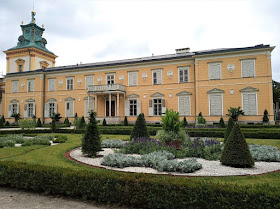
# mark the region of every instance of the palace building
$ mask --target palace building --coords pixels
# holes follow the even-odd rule
[[[268,110],[270,123],[274,123],[273,110],[272,76],[271,63],[271,52],[275,47],[263,44],[241,48],[228,48],[199,51],[192,51],[188,48],[176,49],[176,53],[164,55],[121,60],[55,67],[55,60],[57,56],[46,48],[47,41],[42,36],[45,29],[35,24],[35,12],[32,12],[32,19],[29,24],[21,25],[22,33],[19,37],[17,45],[5,51],[7,62],[7,73],[5,79],[5,93],[2,101],[4,117],[13,122],[12,112],[20,113],[22,118],[30,118],[34,115],[46,123],[51,122],[52,113],[60,113],[63,119],[68,117],[71,122],[74,118],[76,112],[78,117],[87,116],[89,110],[95,110],[98,119],[106,118],[107,123],[121,123],[126,115],[129,122],[134,122],[139,113],[144,113],[147,123],[153,123],[160,122],[160,116],[167,109],[172,109],[176,111],[190,123],[196,123],[197,115],[201,112],[207,123],[218,123],[221,117],[226,121],[230,118],[226,115],[230,107],[241,107],[245,114],[239,118],[240,123],[261,123],[264,110]]]

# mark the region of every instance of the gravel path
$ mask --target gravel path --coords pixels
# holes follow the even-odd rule
[[[202,164],[202,169],[199,170],[193,173],[188,173],[164,172],[159,172],[156,170],[151,168],[137,167],[127,167],[122,169],[118,168],[114,168],[106,166],[101,165],[102,160],[103,162],[103,157],[95,158],[90,158],[82,156],[81,148],[71,150],[70,156],[74,159],[80,162],[95,166],[101,167],[118,171],[132,172],[143,173],[164,174],[168,174],[182,176],[222,176],[245,175],[250,175],[261,174],[275,171],[280,170],[280,162],[255,162],[255,168],[235,168],[222,165],[219,161],[211,161],[199,158],[197,158],[197,161]],[[108,148],[104,148],[102,152],[99,152],[99,155],[107,155],[114,152],[113,150]],[[184,159],[189,159],[188,157]]]

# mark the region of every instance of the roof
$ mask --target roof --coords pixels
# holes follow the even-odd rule
[[[71,65],[54,67],[43,69],[38,69],[34,71],[29,71],[14,73],[8,73],[11,74],[20,74],[33,72],[52,72],[68,70],[75,70],[87,68],[93,68],[111,66],[115,66],[129,64],[145,63],[150,62],[157,61],[172,60],[188,58],[193,58],[197,56],[208,55],[221,54],[219,53],[241,52],[250,50],[265,49],[271,49],[270,45],[265,45],[261,44],[259,45],[241,48],[229,48],[215,49],[199,51],[173,54],[162,55],[145,57],[136,58],[110,61],[91,63],[83,64]]]

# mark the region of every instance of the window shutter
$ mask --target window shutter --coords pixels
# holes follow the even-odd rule
[[[55,84],[56,80],[54,79],[50,79],[48,80],[49,84],[49,88],[48,86],[49,90],[50,91],[55,91]]]
[[[162,99],[162,113],[165,113],[166,109],[166,100],[164,99]]]
[[[29,80],[28,83],[28,91],[33,92],[34,90],[34,80]]]
[[[12,113],[12,104],[9,104],[8,109],[8,117],[11,117]]]
[[[49,112],[49,103],[47,103],[45,104],[44,113],[44,117],[47,118],[48,118],[50,113]]]
[[[179,113],[180,115],[184,115],[185,113],[184,109],[185,111],[184,101],[184,97],[180,96],[179,99]]]
[[[86,88],[87,90],[89,85],[93,85],[93,76],[87,76],[86,79]]]
[[[190,113],[190,97],[188,96],[180,96],[179,99],[179,114],[182,115],[188,115],[189,117]]]
[[[249,107],[249,95],[247,94],[243,94],[243,110],[245,114],[245,115],[249,115],[250,114]]]
[[[129,103],[130,101],[129,100],[125,100],[125,116],[129,116],[130,114],[129,115],[129,111],[130,105],[129,107],[130,104]]]
[[[222,115],[222,95],[210,95],[210,115],[213,116],[218,116]]]
[[[221,69],[221,67],[220,63],[209,63],[209,79],[220,79],[221,77],[220,73]]]
[[[137,114],[138,116],[141,112],[141,100],[139,99],[137,99]]]
[[[250,94],[248,95],[249,111],[249,115],[257,115],[257,108],[256,104],[257,106],[256,101],[256,94]]]
[[[89,116],[88,111],[89,113],[88,106],[88,100],[83,101],[85,102],[85,114],[84,114],[87,118]]]
[[[58,113],[57,108],[57,103],[54,103],[54,112],[57,113]]]
[[[33,114],[35,117],[36,113],[36,105],[37,104],[33,103]]]
[[[70,102],[69,106],[70,110],[69,113],[71,118],[72,117],[74,116],[74,102]]]
[[[242,77],[254,77],[255,71],[254,60],[242,60]]]
[[[160,71],[158,71],[157,74],[157,84],[162,84],[162,74],[161,76],[162,72]]]
[[[89,107],[89,111],[94,110],[94,100],[90,100]]]
[[[19,104],[16,104],[17,108],[17,113],[19,113]]]
[[[24,118],[27,118],[28,116],[28,111],[27,104],[24,104]]]
[[[151,99],[149,99],[149,112],[148,110],[149,116],[153,116],[153,100]]]

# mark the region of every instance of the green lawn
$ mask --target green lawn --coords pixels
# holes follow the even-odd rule
[[[94,172],[118,172],[101,169],[94,168],[87,166],[82,165],[75,162],[71,161],[64,157],[65,152],[75,148],[81,146],[81,134],[62,134],[68,136],[68,142],[53,146],[35,146],[15,148],[4,148],[0,149],[0,160],[5,160],[21,162],[25,162],[33,164],[47,165],[50,166],[68,168],[76,170],[88,170]],[[174,178],[180,178],[180,181],[209,181],[218,183],[223,184],[254,185],[261,184],[266,184],[276,189],[280,189],[280,172],[276,173],[272,173],[263,175],[255,176],[227,177],[204,177],[188,178],[165,176],[160,176],[149,174],[126,174],[129,175],[148,175],[152,178],[163,178],[169,181],[174,181]],[[247,139],[248,143],[264,144],[268,145],[277,146],[280,150],[280,140],[258,139]],[[128,140],[130,136],[126,135],[102,135],[102,139],[117,139]]]

